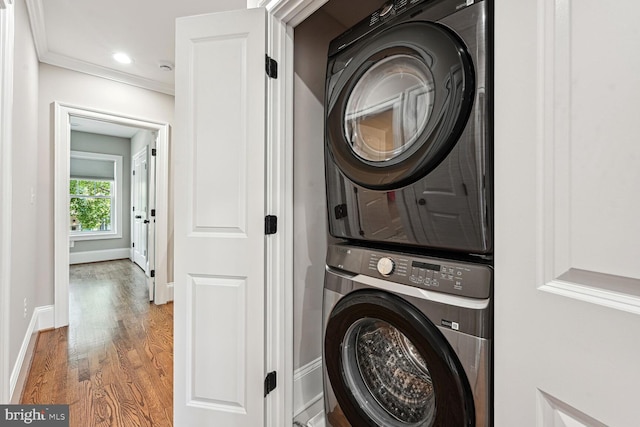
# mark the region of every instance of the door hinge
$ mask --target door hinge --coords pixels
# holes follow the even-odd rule
[[[278,65],[277,61],[276,61],[267,55],[265,54],[266,73],[270,78],[277,79],[278,75]]]
[[[155,217],[156,215],[156,211],[155,209],[151,209],[150,215],[151,217]]]
[[[157,154],[157,151],[154,147],[151,151],[151,155],[154,156],[158,155]]]
[[[136,176],[135,175],[135,170],[133,170],[132,173],[132,175]]]
[[[277,232],[277,216],[270,215],[266,215],[268,216],[265,216],[265,235],[269,235],[274,234]]]
[[[135,243],[132,243],[132,247],[135,248]]]
[[[151,270],[150,273],[150,277],[153,277],[151,278],[155,277],[155,270]]]
[[[268,373],[265,379],[264,384],[264,395],[265,397],[272,391],[276,388],[277,384],[277,378],[276,371],[273,371]]]

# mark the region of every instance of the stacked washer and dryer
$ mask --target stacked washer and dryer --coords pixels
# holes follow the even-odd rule
[[[489,0],[393,0],[330,43],[327,71],[325,106],[325,165],[329,232],[341,242],[329,245],[324,290],[323,362],[326,424],[333,427],[354,426],[398,427],[403,426],[490,426],[492,422],[492,346],[493,320],[492,171],[491,10]]]

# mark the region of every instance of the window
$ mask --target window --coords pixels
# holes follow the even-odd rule
[[[122,156],[95,153],[72,151],[70,166],[69,193],[70,234],[71,240],[86,240],[116,238],[123,237],[119,225],[121,221]]]

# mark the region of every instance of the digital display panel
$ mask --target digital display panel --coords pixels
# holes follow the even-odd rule
[[[439,265],[421,262],[415,261],[412,262],[412,267],[415,268],[419,268],[431,270],[435,271],[439,271],[441,270],[441,266]]]

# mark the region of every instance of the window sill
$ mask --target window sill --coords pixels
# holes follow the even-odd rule
[[[69,241],[81,241],[96,240],[113,239],[117,239],[122,238],[122,234],[114,232],[96,232],[94,233],[72,234],[69,235]]]

